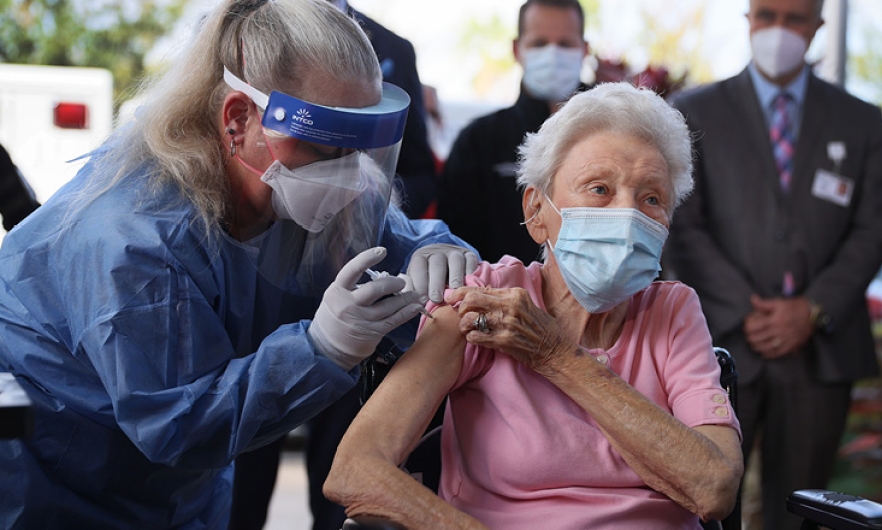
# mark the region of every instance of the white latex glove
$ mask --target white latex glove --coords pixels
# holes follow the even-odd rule
[[[436,303],[443,302],[443,292],[446,286],[457,288],[463,286],[464,276],[473,272],[477,267],[479,259],[475,253],[463,247],[447,244],[431,244],[416,250],[412,256],[406,273],[412,283],[413,290],[420,295],[420,300],[425,303],[426,297]]]
[[[345,265],[325,292],[321,303],[307,332],[317,351],[348,372],[361,361],[371,355],[382,338],[397,327],[415,317],[424,306],[418,302],[418,293],[408,292],[393,296],[404,288],[406,283],[403,279],[391,276],[381,278],[356,286],[356,281],[364,274],[366,269],[382,261],[386,255],[386,248],[374,247],[359,254]]]

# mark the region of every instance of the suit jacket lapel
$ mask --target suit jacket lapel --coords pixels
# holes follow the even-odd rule
[[[828,111],[822,94],[824,87],[814,75],[810,75],[808,81],[803,107],[801,124],[794,157],[793,170],[793,182],[794,190],[798,187],[802,187],[813,178],[812,172],[812,155],[824,147],[818,145],[822,138]]]
[[[779,178],[769,135],[769,129],[762,109],[756,95],[756,91],[752,82],[749,71],[746,67],[741,73],[732,79],[733,85],[733,99],[736,105],[734,118],[745,123],[747,131],[746,137],[751,144],[749,152],[760,159],[760,164],[763,169],[762,180],[773,189],[775,195],[779,200],[783,199],[783,194],[780,188]]]

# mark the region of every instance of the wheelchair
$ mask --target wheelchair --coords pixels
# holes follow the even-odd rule
[[[860,530],[871,529],[882,530],[882,504],[860,497],[826,490],[799,490],[790,494],[786,500],[788,511],[803,518],[802,530],[815,530],[823,527],[832,530]],[[436,413],[436,418],[407,460],[401,465],[402,469],[431,490],[437,492],[440,479],[440,441],[441,435],[440,415]],[[733,357],[725,348],[715,347],[714,352],[721,369],[720,381],[737,413],[737,382],[738,376]],[[378,357],[372,357],[364,368],[370,375],[363,383],[362,399],[366,400],[377,386],[394,363],[394,357],[387,354]],[[365,516],[347,519],[340,530],[407,530],[403,525],[383,518]],[[701,522],[704,530],[741,530],[740,512],[740,494],[732,513],[722,521]]]
[[[824,528],[832,530],[871,530],[882,529],[882,505],[862,497],[825,490],[799,490],[788,496],[787,505],[789,511],[804,518],[801,530],[812,530]],[[361,517],[354,519],[347,519],[341,530],[407,530],[404,526],[394,522],[374,517]]]

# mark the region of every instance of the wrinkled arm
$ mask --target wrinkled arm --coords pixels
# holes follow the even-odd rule
[[[427,322],[419,338],[392,370],[353,421],[339,445],[330,473],[324,485],[324,494],[330,499],[344,506],[349,516],[379,516],[400,522],[409,528],[442,529],[485,528],[479,522],[449,505],[397,467],[415,447],[444,397],[452,387],[460,372],[465,341],[458,330],[459,318],[450,307],[442,307],[434,312],[435,319]]]
[[[595,420],[611,443],[640,477],[651,487],[668,496],[703,519],[720,519],[728,515],[734,505],[743,468],[742,456],[738,434],[730,427],[709,425],[690,428],[659,407],[590,355],[555,355],[542,372],[546,377],[587,411]]]

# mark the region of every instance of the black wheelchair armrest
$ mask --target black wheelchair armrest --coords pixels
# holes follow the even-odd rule
[[[363,516],[364,517],[347,518],[343,525],[341,530],[406,530],[406,527],[398,523],[383,518]]]
[[[882,504],[857,496],[826,490],[807,489],[793,492],[787,498],[787,508],[790,512],[802,517],[806,520],[828,527],[834,530],[851,530],[882,529]]]

